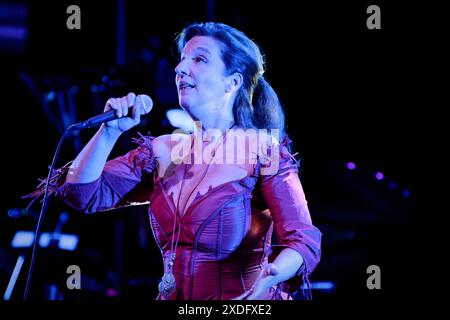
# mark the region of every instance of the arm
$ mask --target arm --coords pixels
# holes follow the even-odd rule
[[[116,110],[117,117],[121,117],[127,114],[129,107],[134,106],[132,117],[121,118],[109,122],[103,125],[71,164],[54,171],[51,177],[50,194],[56,192],[57,196],[76,209],[87,213],[105,210],[118,207],[146,202],[149,194],[148,181],[143,181],[144,174],[154,171],[155,159],[152,146],[152,138],[144,137],[138,142],[141,146],[123,156],[107,162],[106,161],[120,134],[140,122],[140,115],[149,112],[152,106],[150,98],[146,96],[135,98],[135,94],[131,93],[126,97],[108,100],[104,111],[112,109]],[[32,198],[30,206],[44,193],[46,179],[39,185],[37,190],[23,198]]]
[[[104,111],[115,110],[119,119],[103,124],[97,132],[73,162],[66,177],[66,182],[71,183],[89,183],[98,179],[102,172],[108,157],[121,134],[139,123],[141,114],[146,114],[151,110],[152,104],[150,98],[141,96],[136,97],[134,93],[130,93],[125,97],[114,99],[109,99],[105,107]],[[131,117],[126,117],[131,106],[133,109]]]
[[[269,258],[270,263],[264,266],[252,289],[240,297],[246,299],[256,299],[269,288],[277,284],[285,284],[289,287],[288,282],[295,280],[308,281],[309,276],[319,262],[321,253],[320,247],[321,233],[312,223],[304,193],[298,175],[298,165],[285,146],[281,145],[279,153],[279,163],[277,172],[273,174],[260,176],[261,190],[270,211],[278,244],[271,247],[272,252]],[[261,165],[261,170],[271,164]]]
[[[319,262],[321,253],[320,248],[321,234],[319,230],[313,225],[304,191],[298,175],[298,165],[285,146],[281,145],[280,150],[279,170],[275,175],[265,176],[261,176],[261,187],[264,198],[270,210],[274,225],[274,229],[278,242],[278,246],[272,246],[272,257],[280,253],[279,249],[290,248],[296,251],[302,256],[309,275]]]
[[[251,289],[245,292],[240,296],[234,299],[237,300],[253,300],[258,299],[270,288],[295,276],[297,272],[303,263],[303,257],[296,251],[289,248],[284,248],[279,254],[273,263],[270,263],[264,266]]]
[[[56,195],[68,204],[81,212],[90,213],[102,211],[133,205],[147,204],[151,195],[152,185],[152,175],[149,174],[156,170],[156,157],[153,151],[153,137],[143,137],[138,141],[139,147],[130,151],[126,154],[109,161],[105,165],[98,178],[92,182],[78,183],[65,182],[57,188]]]
[[[112,150],[121,133],[122,132],[114,131],[104,125],[103,124],[94,136],[83,149],[72,163],[66,177],[66,182],[71,183],[89,183],[98,179],[102,172],[108,157]]]
[[[290,248],[284,248],[275,259],[272,264],[279,273],[276,273],[273,285],[283,282],[290,279],[295,276],[297,272],[303,264],[303,259],[301,255],[296,251]]]

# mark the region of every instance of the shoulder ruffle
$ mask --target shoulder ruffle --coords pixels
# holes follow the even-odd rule
[[[138,145],[138,151],[135,155],[135,164],[140,167],[147,173],[154,172],[157,167],[157,163],[155,155],[154,155],[152,142],[156,137],[149,135],[145,136],[139,133],[140,138],[132,138],[132,142]]]
[[[56,190],[64,184],[65,178],[68,172],[73,161],[71,161],[59,169],[53,170],[50,176],[50,180],[48,193],[48,197],[52,195]],[[22,196],[22,199],[31,199],[30,203],[28,204],[27,209],[29,209],[38,199],[44,195],[45,191],[45,187],[47,182],[47,177],[46,179],[40,178],[39,180],[40,182],[36,188],[36,190],[26,195]],[[42,198],[41,202],[44,200]]]

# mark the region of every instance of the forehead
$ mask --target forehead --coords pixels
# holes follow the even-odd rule
[[[213,55],[220,55],[220,46],[219,41],[209,36],[195,36],[188,41],[183,49],[182,54],[189,54],[195,51]]]

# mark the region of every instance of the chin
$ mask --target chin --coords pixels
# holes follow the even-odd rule
[[[178,98],[180,107],[186,108],[188,107],[190,103],[189,102],[189,98],[185,96],[179,96]]]
[[[185,102],[181,101],[179,101],[179,105],[186,113],[191,114],[192,109],[191,109],[189,104]]]
[[[189,104],[187,102],[180,99],[179,104],[180,107],[187,112],[189,112],[190,108],[191,109]]]
[[[195,121],[199,119],[199,117],[197,117],[199,114],[199,110],[192,106],[188,104],[181,104],[180,102],[180,106],[191,118],[191,119]]]
[[[187,97],[180,97],[179,100],[179,104],[182,109],[189,113],[195,113],[195,111],[198,111],[198,108],[196,108],[195,104],[192,100]]]

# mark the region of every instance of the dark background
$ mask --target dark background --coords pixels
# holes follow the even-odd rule
[[[323,259],[311,278],[312,282],[328,281],[334,284],[333,290],[312,290],[316,300],[391,299],[404,293],[406,226],[415,208],[418,158],[416,125],[411,110],[418,93],[413,89],[416,59],[417,39],[422,37],[421,29],[408,22],[414,19],[415,5],[407,3],[329,1],[312,3],[207,0],[202,1],[164,1],[144,3],[140,1],[101,1],[94,4],[90,1],[0,1],[0,26],[16,26],[26,31],[26,37],[12,38],[0,32],[0,50],[2,122],[1,127],[3,188],[0,205],[0,291],[3,296],[18,255],[25,254],[26,261],[11,299],[21,299],[31,252],[12,248],[10,244],[16,230],[33,230],[39,210],[38,204],[26,212],[27,202],[20,197],[32,191],[46,171],[64,128],[70,124],[101,112],[107,99],[124,95],[131,91],[151,95],[155,106],[149,117],[121,138],[112,156],[121,154],[132,148],[131,139],[138,131],[155,135],[170,133],[173,129],[165,117],[165,112],[178,106],[173,74],[177,59],[173,38],[189,22],[212,20],[227,23],[243,31],[263,48],[267,63],[266,77],[277,92],[286,109],[288,129],[301,159],[300,173],[314,223],[323,231]],[[66,300],[152,300],[156,296],[157,284],[162,271],[161,257],[153,239],[145,208],[134,208],[88,216],[75,212],[57,199],[52,199],[43,224],[43,231],[52,232],[62,211],[70,214],[62,232],[80,235],[80,244],[75,252],[39,249],[30,297],[49,300],[49,284],[56,284]],[[91,130],[69,138],[62,149],[58,167],[74,158],[95,131]],[[72,264],[80,265],[82,273],[82,290],[65,290],[66,268]],[[75,3],[81,7],[81,30],[68,30],[66,7]],[[375,3],[381,7],[381,30],[368,30],[366,7]],[[368,290],[366,285],[368,265],[378,265],[381,269],[381,290]],[[346,165],[350,160],[356,164],[356,170],[347,170]],[[384,174],[384,180],[375,180],[376,171]]]

